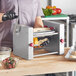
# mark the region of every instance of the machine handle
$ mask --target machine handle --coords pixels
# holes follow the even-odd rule
[[[50,27],[50,30],[54,30],[54,27]]]
[[[63,43],[64,43],[64,39],[60,39],[60,42]]]
[[[46,25],[44,25],[44,28],[48,28],[48,26]]]
[[[50,27],[49,26],[50,30],[54,30],[54,27]],[[48,28],[48,26],[46,25],[44,25],[44,28]]]
[[[30,46],[33,47],[34,47],[34,43],[30,43]]]

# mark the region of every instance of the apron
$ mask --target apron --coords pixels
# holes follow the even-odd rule
[[[40,4],[40,1],[38,0],[0,0],[0,12],[4,12],[4,13],[11,10],[14,11],[15,11],[15,13],[19,15],[19,16],[18,20],[20,21],[18,21],[20,25],[21,24],[27,26],[33,27],[34,25],[35,19],[38,15],[39,16],[43,15]],[[11,20],[13,21],[8,21],[1,23],[0,24],[0,46],[7,46],[12,48],[12,44],[13,46],[12,42],[13,38],[12,40],[13,36],[12,38],[13,34],[12,36],[13,28],[13,24],[16,23],[16,20]]]

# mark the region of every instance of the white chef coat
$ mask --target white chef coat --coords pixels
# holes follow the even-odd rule
[[[26,26],[33,26],[35,21],[35,19],[38,15],[39,16],[43,15],[42,10],[40,4],[40,0],[0,0],[0,12],[4,12],[4,13],[11,10],[14,11],[15,11],[15,13],[19,15],[19,18],[18,19],[20,24],[24,24]],[[15,20],[11,20],[13,21],[8,21],[1,23],[0,24],[0,46],[7,46],[12,47],[13,43],[12,45],[12,40],[13,36],[12,38],[12,32],[13,22],[17,21]]]

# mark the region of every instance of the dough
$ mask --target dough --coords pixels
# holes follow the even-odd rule
[[[76,59],[76,55],[70,55],[70,57],[68,58]]]
[[[48,31],[51,31],[50,28],[34,28],[33,31],[36,32]]]
[[[76,51],[74,51],[70,54],[73,55],[75,55],[76,57]]]

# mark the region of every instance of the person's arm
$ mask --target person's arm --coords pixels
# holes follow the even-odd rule
[[[43,28],[44,26],[42,21],[41,16],[37,16],[35,20],[35,23],[34,28]]]
[[[35,21],[35,23],[34,27],[37,28],[44,27],[41,17],[42,15],[43,17],[43,13],[41,5],[40,0],[37,0],[38,5],[37,9],[37,13]]]
[[[3,17],[4,13],[0,13],[0,22],[4,22],[2,20],[2,15]]]

